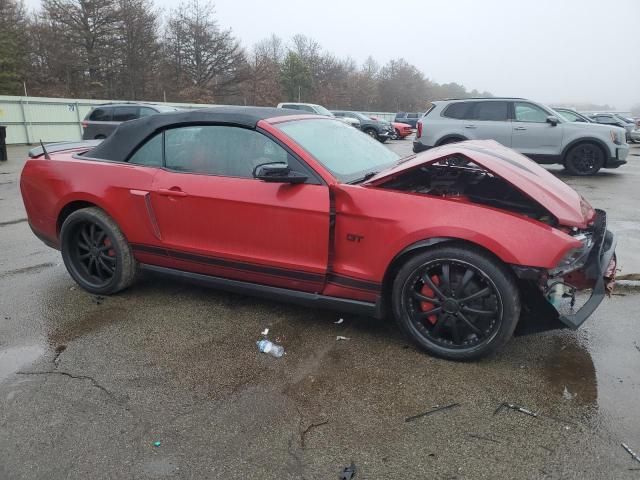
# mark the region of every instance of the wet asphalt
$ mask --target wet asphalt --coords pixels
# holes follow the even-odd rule
[[[478,363],[460,364],[432,358],[411,347],[391,322],[315,310],[225,293],[153,275],[142,276],[132,288],[114,297],[98,298],[79,289],[65,271],[59,253],[44,246],[29,232],[16,183],[26,148],[11,147],[9,162],[0,163],[0,479],[222,478],[227,479],[338,479],[340,471],[354,461],[360,479],[640,479],[640,464],[620,446],[623,442],[640,454],[640,335],[638,328],[639,292],[620,287],[579,331],[558,331],[513,339],[502,351]],[[634,147],[627,166],[587,179],[564,178],[559,168],[550,168],[597,206],[608,210],[610,226],[620,234],[618,251],[623,274],[640,273],[640,210],[640,148]],[[279,360],[257,352],[255,342],[264,328],[270,328],[269,337],[285,346],[287,354]],[[504,402],[522,406],[537,417],[508,408],[495,409]],[[393,150],[409,152],[410,140],[389,143]],[[452,404],[459,404],[407,422],[406,418]]]

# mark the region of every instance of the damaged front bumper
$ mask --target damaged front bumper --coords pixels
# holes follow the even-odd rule
[[[606,228],[606,213],[598,209],[592,231],[593,245],[582,268],[551,278],[546,271],[530,267],[512,266],[519,279],[522,303],[521,317],[515,335],[524,335],[561,328],[577,329],[589,318],[613,287],[616,268],[616,258],[615,254],[616,236]],[[554,305],[549,298],[550,285],[562,284],[572,293],[568,295],[572,302],[565,302],[561,305]],[[574,308],[575,292],[589,294],[588,299],[578,308]]]
[[[597,210],[597,215],[593,230],[594,245],[583,268],[568,274],[563,277],[564,282],[580,290],[586,288],[592,289],[589,299],[584,303],[580,309],[573,313],[559,313],[559,320],[567,326],[574,329],[580,327],[595,310],[612,288],[616,269],[616,258],[615,254],[616,238],[614,234],[606,228],[606,215],[604,211]]]

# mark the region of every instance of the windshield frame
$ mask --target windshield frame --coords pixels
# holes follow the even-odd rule
[[[394,167],[404,158],[388,149],[368,135],[352,127],[335,117],[320,117],[318,118],[295,118],[274,122],[272,125],[277,131],[300,149],[337,182],[343,184],[356,184],[364,181],[373,175]],[[373,147],[369,152],[373,153],[377,150],[382,153],[380,159],[384,162],[368,165],[365,169],[344,173],[337,172],[328,165],[326,159],[320,158],[317,151],[313,152],[312,146],[303,138],[292,134],[287,127],[303,124],[303,122],[325,122],[332,121],[339,128],[344,128],[343,133],[347,135],[354,135],[354,141]],[[308,128],[315,130],[311,124]]]

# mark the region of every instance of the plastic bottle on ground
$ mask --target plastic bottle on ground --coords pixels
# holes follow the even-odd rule
[[[284,355],[284,347],[273,343],[268,340],[264,339],[256,342],[258,348],[260,352],[267,353],[274,357],[279,358]]]

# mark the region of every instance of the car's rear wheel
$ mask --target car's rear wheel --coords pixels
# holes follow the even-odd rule
[[[133,282],[136,272],[136,263],[129,244],[117,225],[105,212],[98,208],[92,207],[78,210],[70,214],[65,220],[61,229],[61,248],[63,260],[68,271],[75,281],[84,289],[94,294],[113,294],[127,287]]]
[[[564,165],[567,171],[572,175],[581,176],[594,175],[601,169],[604,164],[605,156],[603,150],[597,145],[593,143],[582,143],[573,147],[567,152]]]
[[[402,330],[421,348],[435,356],[451,360],[473,360],[487,355],[505,344],[511,337],[519,319],[520,307],[519,292],[512,274],[505,266],[478,249],[465,246],[445,246],[431,248],[414,256],[401,267],[394,281],[392,293],[392,303],[395,316]]]

